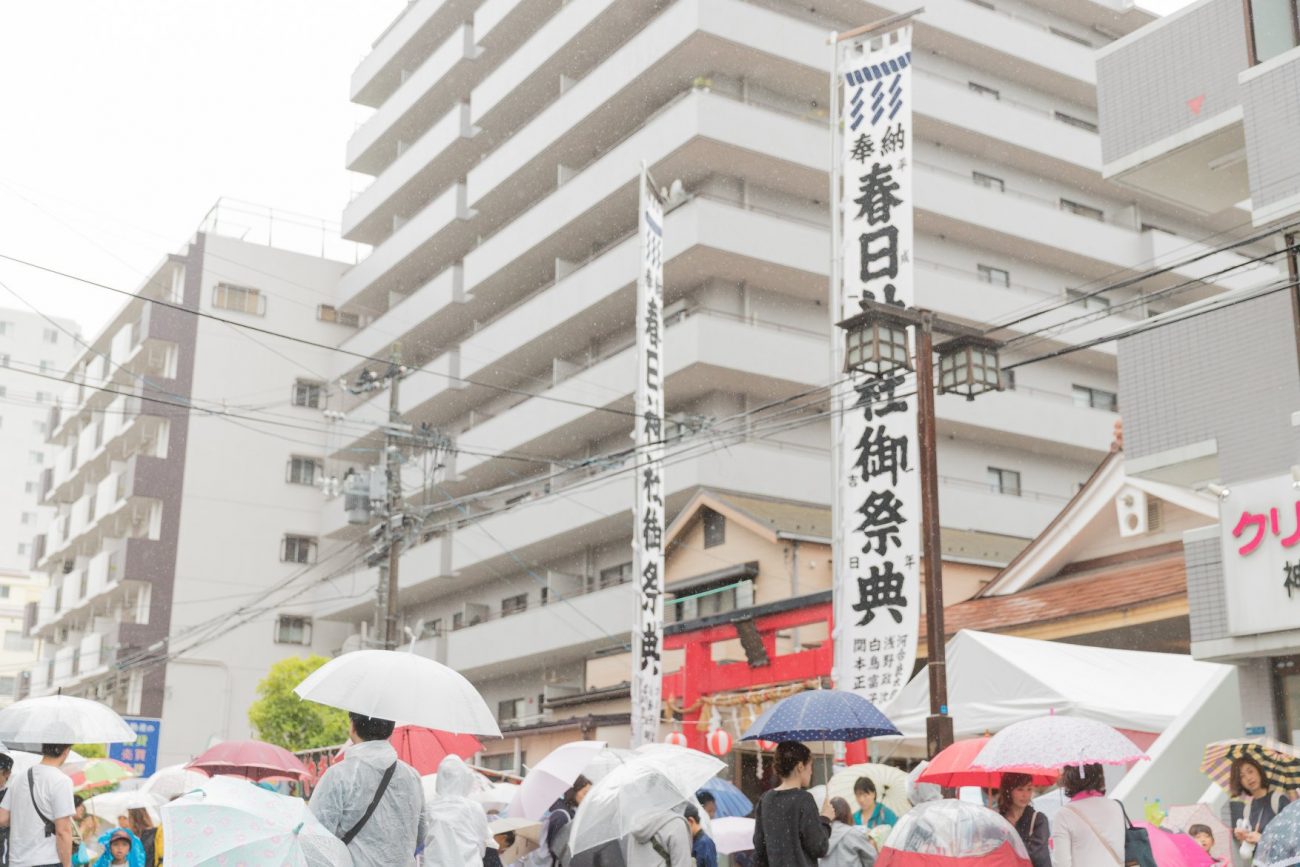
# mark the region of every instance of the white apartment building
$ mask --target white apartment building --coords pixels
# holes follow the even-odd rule
[[[24,632],[24,615],[27,604],[38,599],[45,586],[31,568],[31,540],[45,530],[52,510],[39,506],[38,489],[42,470],[54,455],[45,442],[50,409],[59,390],[58,381],[77,353],[78,326],[70,320],[48,319],[28,309],[0,309],[0,518],[0,643],[0,706],[12,701],[20,688],[22,672],[29,668],[35,656],[35,641]]]
[[[42,642],[42,656],[31,674],[31,695],[61,692],[98,698],[125,714],[161,718],[160,764],[185,761],[218,740],[250,737],[246,710],[273,661],[339,645],[328,624],[313,625],[313,609],[290,592],[312,578],[319,555],[323,462],[331,448],[324,419],[330,351],[248,331],[236,322],[333,346],[349,333],[325,303],[345,266],[340,262],[225,236],[224,228],[250,239],[248,214],[218,207],[184,250],[166,257],[72,366],[59,395],[49,442],[58,454],[44,475],[43,501],[58,511],[48,533],[37,540],[37,563],[51,582],[35,613],[32,633]],[[264,600],[264,592],[283,585],[284,591]]]
[[[666,481],[670,516],[700,487],[820,505],[830,502],[829,427],[824,418],[786,429],[734,420],[748,410],[816,388],[829,381],[829,226],[828,191],[830,34],[914,8],[912,2],[746,0],[413,0],[354,71],[352,101],[375,109],[347,144],[347,167],[374,178],[343,212],[344,235],[374,250],[341,278],[335,304],[369,323],[342,345],[373,357],[397,340],[413,372],[402,386],[402,416],[454,435],[458,446],[432,490],[413,466],[405,482],[414,502],[431,503],[513,483],[499,500],[447,507],[402,559],[404,620],[428,641],[415,645],[472,677],[508,724],[539,720],[548,701],[586,690],[586,658],[624,648],[633,612],[629,575],[632,487],[626,464],[580,462],[627,447],[631,427],[637,176],[642,159],[662,186],[680,180],[686,196],[665,217],[667,399],[683,427],[712,419],[712,429],[671,449]],[[1231,213],[1211,218],[1103,180],[1096,124],[1094,51],[1152,18],[1124,0],[930,0],[915,26],[913,109],[918,303],[971,324],[994,324],[1206,248],[1195,240],[1235,226]],[[1104,345],[1020,370],[1004,391],[972,402],[938,398],[942,525],[999,538],[1030,539],[1046,525],[1105,455],[1118,420],[1114,346]],[[1235,274],[1005,353],[1005,364],[1107,333],[1146,314],[1263,277]],[[1026,333],[1178,284],[1244,260],[1233,252],[1180,268],[1025,323],[1007,334]],[[385,421],[387,395],[347,403],[351,422]],[[357,538],[339,502],[328,509],[323,532],[336,539]],[[327,616],[358,625],[371,616],[366,601],[336,604]],[[347,359],[336,359],[340,377],[358,371]],[[374,427],[352,447],[377,442]]]

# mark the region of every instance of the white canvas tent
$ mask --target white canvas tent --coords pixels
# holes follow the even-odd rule
[[[1053,713],[1091,718],[1128,731],[1162,733],[1177,719],[1195,712],[1204,696],[1231,674],[1231,666],[1196,661],[1190,656],[1100,648],[962,630],[947,643],[948,701],[957,739],[992,734],[1017,721]],[[925,721],[930,712],[928,670],[921,671],[883,711],[902,733],[902,738],[878,739],[886,754],[907,754],[925,746]]]

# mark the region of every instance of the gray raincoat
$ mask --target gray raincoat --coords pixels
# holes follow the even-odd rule
[[[626,867],[691,867],[693,862],[690,832],[685,819],[681,814],[665,811],[645,814],[636,821],[627,842]],[[655,842],[668,854],[667,859],[655,849]]]
[[[396,762],[396,767],[387,789],[372,816],[348,847],[356,867],[409,867],[415,863],[414,854],[425,838],[425,815],[423,793],[418,773],[410,766],[398,760],[394,749],[388,741],[367,741],[351,745],[344,750],[344,761],[330,767],[321,778],[312,795],[309,806],[316,817],[341,840],[361,819],[372,800],[386,769]]]
[[[831,833],[828,854],[819,860],[818,867],[872,867],[876,859],[875,847],[859,827],[851,826],[838,822],[831,824]]]

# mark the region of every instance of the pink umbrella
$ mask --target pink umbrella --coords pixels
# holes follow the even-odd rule
[[[1194,839],[1187,835],[1168,832],[1144,821],[1134,821],[1133,825],[1147,830],[1151,842],[1152,852],[1159,867],[1211,867],[1213,860]]]
[[[290,752],[278,746],[255,740],[223,742],[209,749],[190,763],[187,768],[205,773],[210,776],[233,775],[241,776],[255,782],[271,779],[285,779],[303,781],[311,781],[312,774],[305,764]]]

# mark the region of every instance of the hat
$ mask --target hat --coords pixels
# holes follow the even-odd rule
[[[114,841],[120,839],[132,842],[132,836],[130,832],[123,828],[118,828],[111,832],[109,839],[110,844]]]

